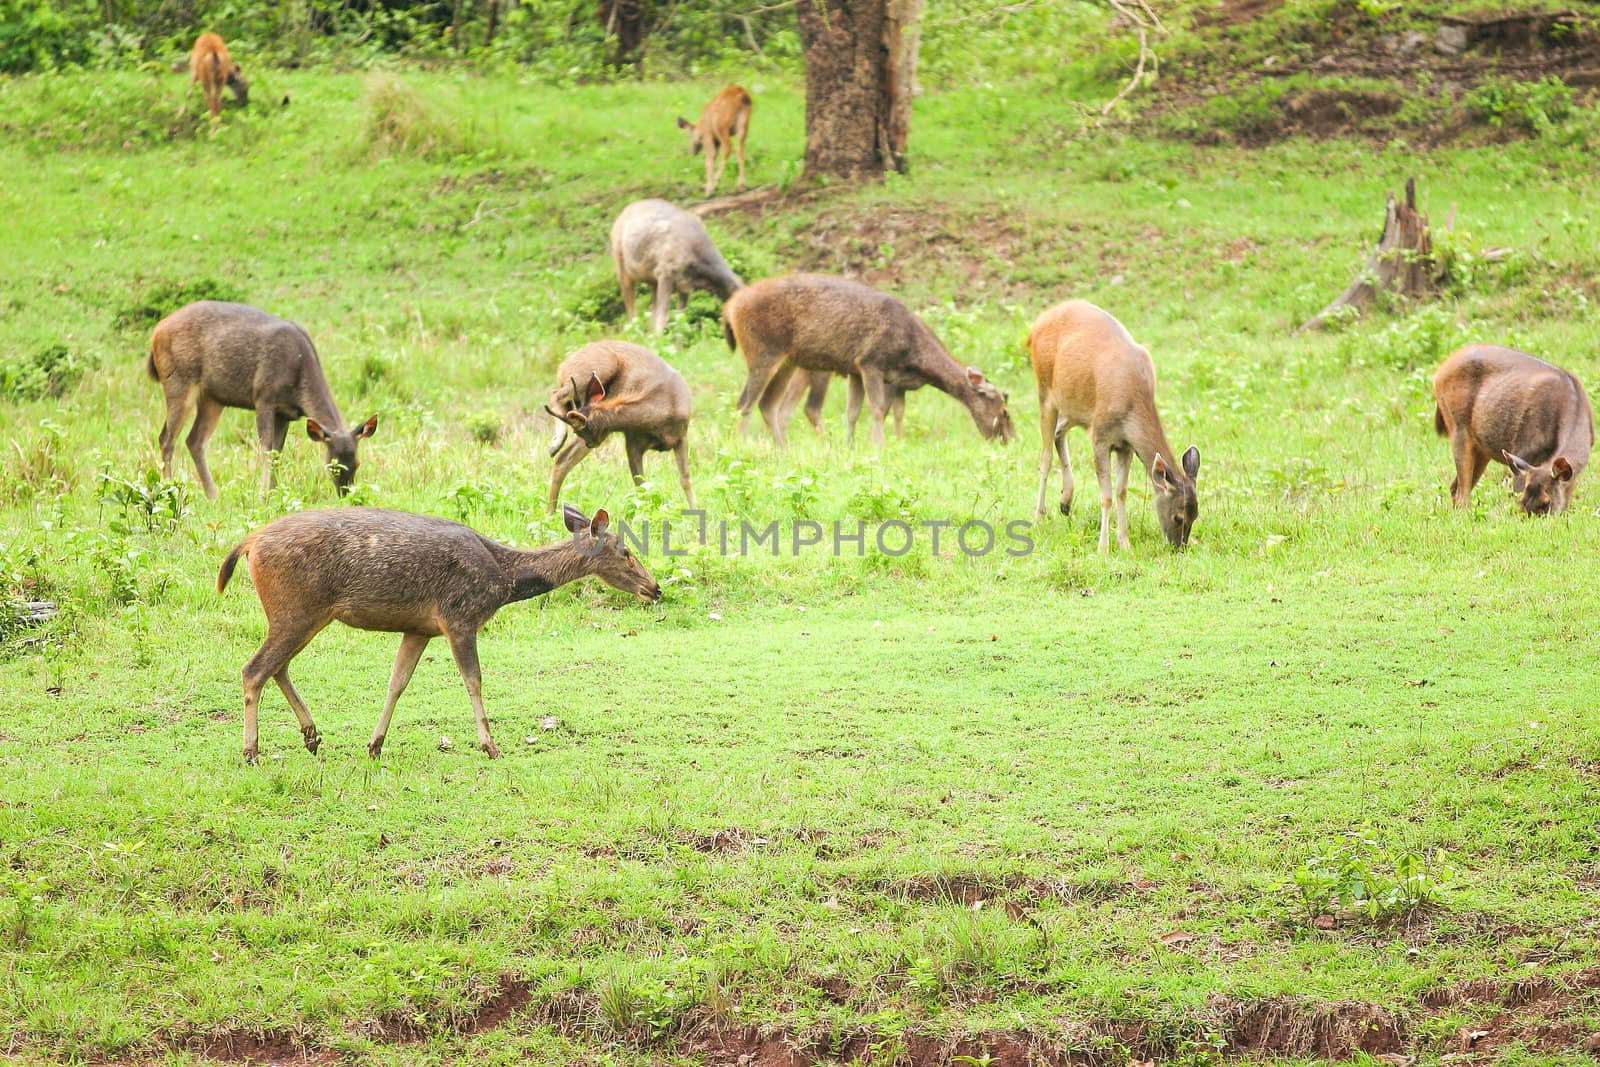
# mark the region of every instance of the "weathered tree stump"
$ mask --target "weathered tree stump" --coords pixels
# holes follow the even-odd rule
[[[1368,258],[1362,270],[1344,293],[1301,327],[1301,331],[1320,329],[1349,309],[1360,311],[1372,303],[1381,290],[1412,297],[1432,296],[1437,292],[1441,273],[1439,265],[1433,254],[1427,218],[1416,210],[1415,178],[1407,178],[1404,203],[1398,202],[1392,192],[1388,196],[1384,229],[1377,245]]]

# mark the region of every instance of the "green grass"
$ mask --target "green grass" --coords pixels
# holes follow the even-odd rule
[[[290,108],[230,112],[218,136],[170,127],[182,79],[118,74],[133,102],[99,97],[106,75],[0,81],[2,362],[19,365],[60,344],[85,375],[59,397],[0,403],[0,581],[64,607],[60,621],[8,637],[0,690],[0,1048],[27,1059],[190,1058],[212,1038],[249,1031],[397,1062],[650,1062],[687,1057],[713,1028],[761,1026],[864,1061],[918,1035],[1031,1034],[1060,1047],[1207,1062],[1233,1000],[1368,1001],[1406,1021],[1406,1047],[1432,1057],[1500,1008],[1425,1006],[1425,993],[1464,979],[1562,975],[1600,961],[1594,929],[1597,644],[1586,578],[1600,566],[1600,508],[1587,478],[1568,517],[1526,522],[1491,477],[1466,513],[1448,508],[1448,451],[1432,432],[1431,367],[1460,342],[1511,342],[1599,381],[1593,156],[1549,140],[1439,151],[1293,141],[1250,152],[1082,131],[1081,111],[1017,78],[984,89],[952,71],[917,103],[912,174],[708,220],[746,278],[804,267],[858,271],[909,300],[958,354],[1010,388],[1020,443],[985,445],[957,405],[928,389],[910,397],[905,440],[847,451],[835,398],[825,439],[798,425],[787,453],[733,432],[741,368],[712,315],[676,322],[663,339],[584,317],[605,294],[609,219],[639,195],[693,200],[701,172],[672,123],[715,90],[708,82],[554,88],[450,73],[400,72],[421,139],[371,140],[373,100],[361,75],[263,70]],[[182,499],[148,481],[162,405],[144,370],[149,312],[209,284],[302,322],[316,340],[347,418],[381,415],[358,476],[357,501],[448,515],[521,545],[551,540],[542,404],[561,356],[602,335],[650,342],[692,382],[691,458],[698,495],[714,516],[757,521],[1030,519],[1039,447],[1023,336],[1034,314],[1069,295],[1107,306],[1155,353],[1168,436],[1203,453],[1195,543],[1176,555],[1158,537],[1143,479],[1130,491],[1132,553],[1097,556],[1095,492],[1086,439],[1073,436],[1079,507],[1036,528],[1031,556],[788,556],[647,558],[668,596],[647,608],[590,582],[505,611],[482,638],[486,701],[505,760],[472,754],[470,708],[448,656],[433,648],[400,706],[381,764],[364,756],[396,641],[334,627],[295,662],[325,742],[313,758],[275,690],[263,698],[261,766],[241,764],[239,670],[265,632],[248,580],[214,594],[220,558],[245,532],[290,508],[334,503],[314,448],[295,427],[274,496],[258,500],[250,416],[229,412],[210,450],[222,500],[203,500],[180,448]],[[1329,336],[1291,332],[1346,285],[1377,229],[1385,193],[1414,173],[1436,224],[1454,202],[1465,277],[1437,307],[1387,310]],[[1433,906],[1409,917],[1314,927],[1289,884],[1298,868],[1366,827],[1389,853],[1449,851],[1455,869]],[[668,456],[649,459],[650,486],[634,492],[615,444],[568,478],[568,499],[637,521],[671,515],[680,501]],[[751,183],[792,183],[803,145],[801,86],[755,73]],[[529,995],[503,1024],[474,1031],[471,1011],[508,982]],[[90,100],[120,116],[104,128],[51,118],[63,100]],[[1592,1000],[1564,1009],[1579,1038],[1600,1026]],[[1509,1053],[1554,1063],[1560,1047]]]

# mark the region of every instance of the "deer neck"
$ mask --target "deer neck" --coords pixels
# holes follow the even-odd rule
[[[964,368],[955,360],[927,326],[919,322],[921,336],[913,358],[916,368],[929,384],[956,399],[971,409],[976,392]]]
[[[1173,450],[1165,435],[1160,419],[1152,404],[1132,418],[1124,428],[1124,434],[1129,444],[1148,473],[1152,471],[1155,456],[1159,453],[1172,477],[1180,482],[1188,480],[1180,466],[1180,458]]]
[[[502,549],[501,564],[510,582],[510,595],[506,602],[511,603],[531,598],[554,590],[589,573],[591,561],[579,551],[575,543],[570,540],[531,550],[519,550],[498,546]]]
[[[347,428],[333,397],[328,382],[317,358],[312,354],[304,357],[306,361],[302,371],[297,400],[303,414],[316,421],[328,432],[344,432]]]

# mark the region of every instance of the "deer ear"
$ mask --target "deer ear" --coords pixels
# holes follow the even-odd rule
[[[308,437],[312,440],[320,443],[327,441],[327,435],[322,426],[315,419],[307,419],[306,428]]]
[[[1503,450],[1502,455],[1507,465],[1515,472],[1521,474],[1531,470],[1531,466],[1524,460],[1508,451]]]
[[[1200,463],[1200,455],[1197,448],[1191,445],[1185,452],[1181,458],[1181,465],[1187,477],[1192,481],[1196,480]]]
[[[597,510],[590,523],[590,528],[592,533],[597,537],[605,533],[609,525],[609,516],[604,508]]]
[[[567,504],[563,506],[563,522],[569,532],[578,533],[590,527],[590,521],[583,513],[571,505]]]
[[[974,367],[966,367],[966,373],[970,384],[976,386],[982,384],[985,380],[981,371]]]
[[[1552,469],[1553,473],[1558,480],[1563,482],[1571,480],[1575,475],[1569,461],[1564,457],[1559,457],[1552,463]]]
[[[678,127],[682,129],[688,129],[691,127],[691,123],[681,116],[676,119]]]
[[[362,439],[371,438],[375,433],[378,423],[378,419],[375,414],[358,427],[353,436],[357,439]]]
[[[1163,488],[1169,488],[1172,484],[1169,468],[1160,453],[1156,453],[1152,462],[1151,471],[1152,479],[1157,486]]]
[[[592,372],[590,381],[587,387],[587,404],[592,404],[596,401],[605,397],[606,391],[596,372]]]

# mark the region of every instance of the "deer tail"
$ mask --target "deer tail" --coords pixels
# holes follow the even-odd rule
[[[1436,433],[1440,436],[1448,436],[1448,428],[1441,408],[1436,405],[1434,421],[1434,426]]]
[[[213,50],[208,57],[211,65],[213,80],[219,83],[221,82],[223,75],[220,56]]]
[[[151,380],[159,382],[160,378],[156,365],[155,358],[155,346],[153,342],[150,354],[147,358],[145,366],[146,371]]]
[[[737,351],[737,341],[731,323],[724,314],[723,323],[723,331],[726,343],[731,351]]]
[[[223,594],[233,574],[237,564],[241,556],[248,556],[254,537],[247,538],[229,552],[223,562],[218,575],[216,588],[219,595]]]

